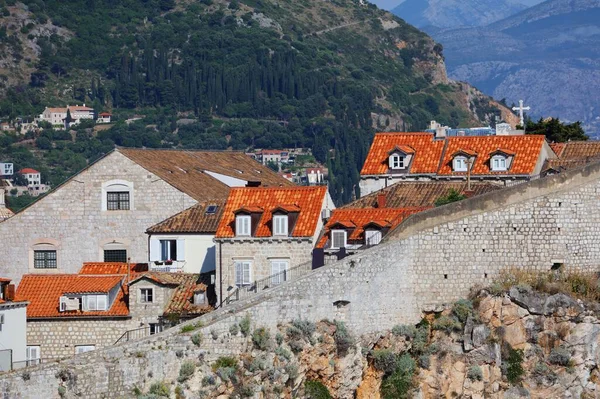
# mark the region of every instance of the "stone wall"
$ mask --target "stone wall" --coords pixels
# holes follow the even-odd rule
[[[174,292],[174,288],[157,284],[148,279],[143,278],[130,285],[129,292],[129,304],[130,314],[134,316],[137,327],[151,323],[158,323],[159,318],[164,312],[165,307]],[[148,303],[142,302],[141,295],[141,289],[149,288],[153,290],[153,299],[152,303]]]
[[[17,284],[24,273],[77,273],[84,262],[103,261],[103,248],[114,241],[126,248],[132,262],[148,262],[148,238],[145,232],[147,228],[193,205],[196,201],[130,160],[116,150],[74,177],[52,193],[11,218],[0,223],[0,234],[3,238],[3,245],[0,251],[0,275],[10,278]],[[133,209],[129,211],[102,211],[103,183],[119,179],[133,184]],[[44,245],[44,249],[55,248],[57,252],[58,269],[33,269],[33,247],[36,243]]]
[[[70,359],[58,365],[41,366],[30,371],[30,381],[25,382],[18,372],[0,377],[0,386],[6,398],[56,397],[59,381],[55,376],[62,369],[70,370],[78,376],[74,389],[86,398],[130,396],[135,386],[146,389],[152,381],[175,378],[181,362],[187,358],[196,358],[202,352],[208,362],[223,354],[238,354],[247,342],[240,337],[229,337],[229,327],[246,315],[251,318],[253,325],[274,328],[277,324],[300,318],[312,320],[335,319],[344,321],[355,335],[386,330],[399,323],[416,323],[424,310],[438,308],[466,295],[472,285],[488,282],[504,268],[515,267],[546,271],[556,264],[562,264],[565,270],[597,271],[600,248],[597,243],[600,232],[600,163],[581,169],[516,186],[414,215],[388,236],[384,243],[342,261],[327,265],[302,277],[216,311],[202,317],[204,342],[199,348],[190,343],[189,334],[181,334],[178,327],[147,339]],[[177,357],[177,350],[183,351],[181,359]],[[211,330],[218,337],[213,341]]]

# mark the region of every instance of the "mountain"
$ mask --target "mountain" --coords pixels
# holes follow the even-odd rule
[[[508,103],[516,103],[520,98],[533,108],[529,115],[535,118],[553,116],[570,122],[581,120],[587,133],[597,137],[600,133],[600,98],[596,95],[600,89],[600,0],[549,0],[515,15],[484,27],[439,31],[433,36],[443,44],[450,77],[455,79],[467,81],[496,98],[505,98]]]
[[[402,18],[412,25],[432,33],[440,29],[445,29],[463,27],[482,26],[505,18],[540,2],[542,0],[406,0],[392,9],[392,13]]]
[[[508,110],[468,85],[448,81],[440,46],[423,33],[389,13],[358,0],[321,1],[219,0],[184,1],[164,0],[70,0],[67,5],[63,0],[2,1],[0,5],[0,88],[0,120],[35,116],[46,106],[87,103],[99,111],[110,111],[120,121],[135,115],[145,115],[145,120],[127,125],[122,121],[106,131],[83,125],[71,134],[45,129],[41,136],[0,135],[0,160],[39,169],[54,185],[115,146],[222,149],[309,147],[318,161],[329,166],[331,195],[339,202],[348,202],[355,194],[360,170],[375,130],[422,130],[432,118],[454,127],[487,124]]]

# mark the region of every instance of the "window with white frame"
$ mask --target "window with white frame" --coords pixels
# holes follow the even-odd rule
[[[75,354],[79,354],[95,350],[95,345],[76,345],[75,348]]]
[[[400,154],[392,154],[389,158],[389,167],[392,169],[404,169],[405,167],[405,156]]]
[[[251,216],[249,215],[237,215],[236,218],[236,236],[250,236],[251,234]]]
[[[152,303],[153,301],[153,289],[151,288],[141,288],[140,291],[140,301],[143,303]]]
[[[288,215],[274,215],[273,218],[273,235],[276,236],[288,236]]]
[[[101,294],[97,295],[84,295],[82,298],[82,307],[84,311],[103,311],[107,310],[107,299],[108,299],[106,294]]]
[[[467,158],[463,156],[456,156],[453,161],[453,171],[458,172],[466,172],[468,167]]]
[[[251,276],[252,262],[248,260],[244,260],[240,261],[235,261],[235,285],[239,287],[251,284]]]
[[[27,366],[31,366],[35,365],[40,364],[41,354],[40,350],[40,346],[27,346],[26,349],[26,362]]]
[[[336,249],[345,248],[346,246],[346,238],[347,234],[345,230],[332,230],[331,233],[331,247],[332,249]]]
[[[157,323],[150,323],[149,326],[149,331],[150,335],[153,335],[159,333],[163,331],[163,327],[161,324]]]
[[[170,260],[177,260],[177,240],[169,239],[171,240],[160,240],[161,252],[161,261]]]
[[[369,229],[371,230],[365,230],[365,244],[368,245],[376,245],[380,243],[382,238],[382,232],[379,230]]]
[[[289,260],[281,259],[279,260],[271,260],[271,282],[273,285],[277,285],[287,280],[287,272],[289,264]]]
[[[492,158],[491,163],[491,167],[492,171],[506,171],[507,169],[507,160],[505,156],[501,155],[494,155]]]

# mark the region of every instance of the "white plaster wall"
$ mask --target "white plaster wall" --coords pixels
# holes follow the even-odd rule
[[[14,307],[14,305],[8,305],[4,306],[0,306],[0,314],[4,314],[4,323],[2,326],[0,333],[0,350],[12,349],[13,363],[26,360],[26,348],[27,344],[26,339],[27,335],[26,312],[26,306],[22,306]]]

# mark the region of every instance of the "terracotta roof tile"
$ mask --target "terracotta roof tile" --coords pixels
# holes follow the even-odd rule
[[[30,168],[24,168],[19,171],[20,174],[36,174],[40,173],[40,172],[34,169]]]
[[[579,159],[589,157],[595,157],[600,155],[600,141],[576,141],[572,142],[568,142],[564,143],[552,144],[553,149],[561,145],[562,149],[558,155],[560,159],[570,160],[575,159]]]
[[[218,225],[224,210],[225,204],[225,200],[216,200],[214,201],[208,201],[200,203],[177,214],[149,228],[146,232],[151,234],[164,233],[208,233],[212,234],[216,233]],[[216,211],[213,213],[207,213],[208,206],[216,206]]]
[[[373,142],[360,174],[363,175],[373,175],[384,174],[388,172],[389,166],[388,162],[389,154],[395,147],[410,146],[414,151],[414,157],[410,169],[410,173],[417,174],[432,174],[436,172],[438,168],[444,145],[444,140],[434,140],[434,133],[377,133],[374,138]]]
[[[292,232],[292,237],[309,237],[314,235],[320,216],[321,208],[328,189],[324,186],[306,187],[266,188],[232,188],[225,207],[224,213],[216,233],[216,238],[227,238],[235,236],[235,211],[246,206],[259,207],[264,210],[255,233],[255,237],[272,237],[271,227],[272,211],[278,204],[293,204],[301,209]]]
[[[205,201],[209,199],[226,199],[230,188],[225,184],[213,177],[208,172],[215,173],[251,182],[260,182],[262,186],[292,186],[291,182],[241,152],[224,151],[162,150],[119,148],[118,151],[149,171],[155,174],[176,188],[199,201]]]
[[[460,149],[473,151],[478,154],[472,167],[472,175],[531,175],[534,171],[546,139],[543,135],[515,135],[513,136],[477,136],[451,137],[446,139],[447,145],[444,158],[438,171],[438,175],[466,175],[466,172],[454,172],[452,168],[452,155]],[[500,149],[516,154],[508,171],[490,171],[490,164],[491,154]]]
[[[129,312],[124,289],[120,288],[111,308],[107,311],[75,311],[59,312],[60,297],[66,293],[103,293],[120,284],[125,276],[80,275],[72,274],[46,275],[26,274],[22,278],[16,292],[16,300],[26,300],[30,302],[27,308],[27,318],[34,318],[92,317],[105,317],[128,316]]]
[[[127,275],[127,263],[117,262],[85,262],[79,272],[82,275]],[[138,277],[142,273],[148,271],[148,263],[130,263],[130,279],[132,280]]]
[[[486,182],[471,182],[471,192],[466,193],[467,187],[466,181],[439,181],[417,182],[405,181],[407,182],[399,182],[379,191],[369,194],[341,207],[342,208],[361,208],[376,207],[378,195],[383,194],[386,196],[386,206],[392,208],[415,207],[431,207],[435,206],[435,202],[439,197],[447,195],[451,189],[455,190],[470,197],[483,194],[487,192],[499,190],[503,188],[503,186]]]
[[[565,144],[567,143],[550,143],[549,145],[558,157],[560,157],[565,147]]]
[[[331,228],[339,224],[343,224],[349,222],[357,228],[350,227],[351,231],[347,239],[348,243],[353,243],[360,244],[364,243],[364,227],[373,223],[393,228],[403,221],[407,217],[413,214],[429,209],[429,207],[416,207],[414,208],[339,208],[334,210],[325,227],[324,234],[318,242],[317,247],[321,248],[325,247],[329,238],[328,234]]]

